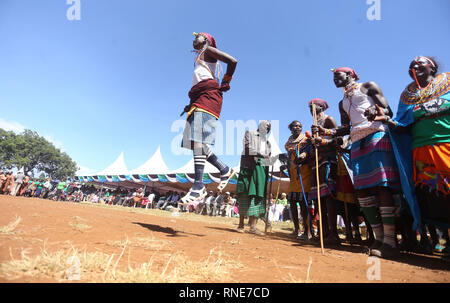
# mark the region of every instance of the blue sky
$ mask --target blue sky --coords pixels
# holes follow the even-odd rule
[[[127,167],[131,170],[143,164],[160,146],[165,162],[171,170],[185,164],[192,157],[174,153],[171,146],[182,130],[170,131],[181,111],[189,101],[187,94],[191,86],[193,67],[192,32],[210,32],[216,39],[219,48],[239,60],[230,91],[225,93],[221,121],[277,120],[279,124],[278,138],[282,147],[290,133],[286,126],[294,119],[300,120],[307,130],[312,122],[306,103],[313,98],[324,98],[330,105],[329,114],[340,120],[337,105],[343,93],[333,85],[330,67],[353,66],[362,81],[374,81],[379,84],[395,112],[401,91],[410,81],[407,71],[410,61],[417,55],[435,56],[441,64],[441,71],[448,71],[450,26],[450,0],[381,0],[381,20],[369,21],[366,14],[370,6],[365,0],[267,1],[217,1],[81,0],[81,20],[68,21],[66,13],[70,7],[65,0],[0,0],[0,127],[18,130],[25,128],[36,131],[69,154],[86,172],[96,172],[108,167],[123,150]],[[234,167],[239,161],[238,142],[233,154],[220,157]]]

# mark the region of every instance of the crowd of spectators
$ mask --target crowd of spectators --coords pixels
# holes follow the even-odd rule
[[[54,180],[50,178],[32,178],[30,174],[24,174],[21,170],[15,174],[11,171],[0,171],[0,194],[16,196],[32,197],[52,200],[57,201],[86,202],[99,203],[127,207],[164,210],[194,213],[202,215],[213,216],[234,217],[238,217],[238,203],[235,195],[232,196],[229,192],[223,193],[210,191],[208,195],[202,200],[187,204],[182,202],[181,199],[185,194],[184,192],[170,191],[161,192],[151,189],[144,192],[144,188],[111,188],[96,185],[77,182],[70,180]]]

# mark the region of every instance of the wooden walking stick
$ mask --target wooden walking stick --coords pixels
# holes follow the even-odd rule
[[[271,200],[272,200],[270,196],[272,193],[273,175],[273,173],[274,165],[272,165],[271,173],[270,177],[271,177],[270,185],[270,189],[269,200],[267,204],[267,207],[265,221],[266,219],[265,226],[265,232],[267,233],[269,229],[270,225],[269,219],[269,215]]]
[[[323,255],[324,253],[323,236],[322,223],[321,206],[320,193],[319,172],[318,153],[318,149],[316,145],[314,143],[315,147],[315,151],[316,171],[316,176],[317,192],[317,196],[319,212],[319,219],[320,237],[321,251]],[[315,106],[314,102],[311,103],[312,107],[312,108],[314,124],[317,125],[317,118],[316,113]],[[313,137],[317,138],[318,134],[316,132]]]

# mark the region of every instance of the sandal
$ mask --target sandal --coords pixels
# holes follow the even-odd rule
[[[205,187],[203,187],[203,188],[199,190],[195,190],[191,188],[189,191],[181,200],[184,203],[191,203],[201,199],[207,196],[207,192]]]
[[[235,175],[236,172],[231,168],[230,168],[227,174],[221,175],[220,178],[221,180],[218,187],[217,188],[219,192],[223,192],[222,191],[226,186],[231,178]]]

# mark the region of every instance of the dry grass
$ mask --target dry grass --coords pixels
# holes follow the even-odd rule
[[[78,216],[74,216],[75,222],[69,222],[69,225],[76,230],[82,232],[86,230],[91,228],[92,227],[84,223],[82,223],[86,221],[86,220]]]
[[[107,244],[108,245],[115,247],[122,247],[127,244],[132,247],[137,247],[146,249],[151,250],[155,250],[159,251],[165,248],[170,246],[172,243],[169,241],[164,240],[160,240],[156,239],[152,234],[152,237],[135,237],[131,239],[132,240],[127,239],[123,241],[108,241]]]
[[[0,234],[12,235],[16,233],[15,230],[18,225],[21,221],[22,220],[21,217],[16,216],[16,218],[11,222],[5,226],[0,227]]]
[[[306,277],[304,280],[296,278],[290,273],[287,274],[287,278],[283,279],[288,283],[314,283],[310,278],[310,272],[312,264],[312,259],[310,256],[308,267],[306,273]]]
[[[161,255],[156,252],[152,255],[148,262],[140,264],[132,265],[124,259],[124,255],[130,243],[126,239],[119,254],[113,254],[109,255],[101,252],[93,252],[81,251],[75,248],[50,252],[45,249],[45,244],[40,254],[30,257],[27,250],[21,250],[20,258],[14,259],[10,251],[11,261],[0,263],[0,276],[10,280],[20,280],[26,277],[36,280],[48,279],[63,282],[69,282],[75,280],[83,282],[109,282],[164,283],[225,282],[233,282],[230,277],[231,271],[243,267],[241,263],[224,258],[223,252],[212,250],[205,261],[193,261],[189,259],[182,253],[178,253]]]

